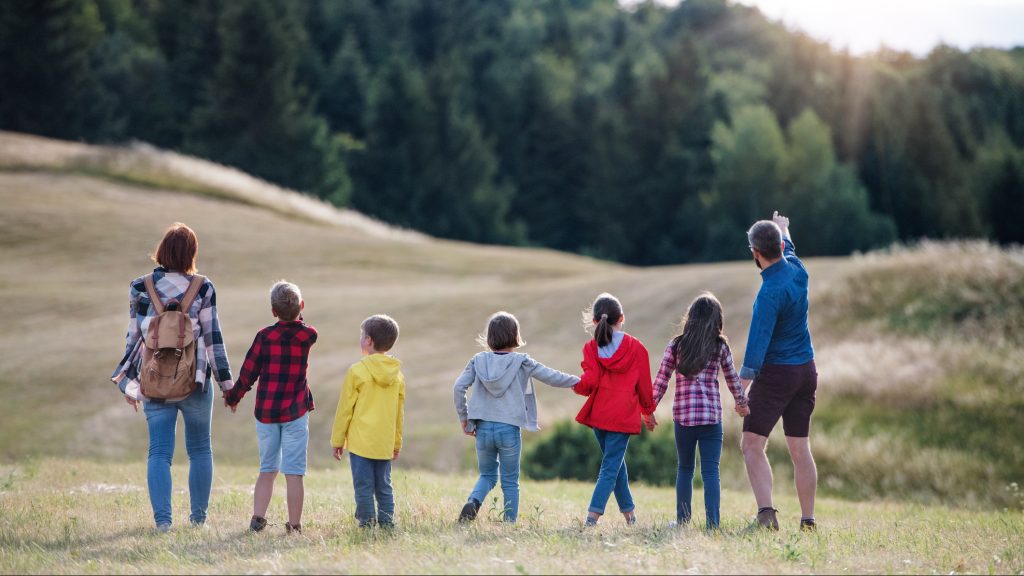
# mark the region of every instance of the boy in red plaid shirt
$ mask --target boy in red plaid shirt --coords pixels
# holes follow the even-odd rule
[[[225,394],[225,405],[234,412],[242,398],[258,380],[255,414],[260,456],[260,473],[254,489],[254,510],[249,529],[257,533],[267,526],[266,515],[278,471],[284,472],[287,483],[287,499],[289,520],[286,526],[287,533],[300,532],[304,494],[303,477],[306,471],[307,449],[309,432],[308,413],[314,409],[313,398],[308,386],[306,376],[309,350],[317,340],[317,331],[302,321],[301,315],[304,305],[300,290],[295,284],[280,280],[271,290],[271,309],[278,322],[261,330],[256,336],[247,354],[235,387]]]

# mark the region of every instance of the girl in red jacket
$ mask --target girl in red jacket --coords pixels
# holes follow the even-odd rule
[[[625,454],[630,436],[641,432],[641,413],[645,418],[654,412],[651,375],[648,352],[641,342],[621,330],[624,319],[621,303],[613,296],[604,292],[597,298],[590,309],[584,312],[585,322],[589,320],[594,325],[594,338],[583,347],[582,377],[573,391],[588,398],[575,420],[592,428],[603,455],[601,467],[588,511],[586,526],[595,526],[603,512],[612,492],[628,524],[636,524],[635,507],[629,488]]]

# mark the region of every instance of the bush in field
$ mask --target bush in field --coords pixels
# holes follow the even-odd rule
[[[563,421],[554,425],[553,429],[539,441],[528,448],[523,460],[523,471],[529,477],[540,480],[546,480],[558,478],[591,481],[596,479],[601,460],[601,452],[591,429],[571,421]],[[674,484],[676,475],[676,455],[671,422],[661,424],[653,434],[644,430],[641,435],[631,437],[626,459],[630,480],[665,486]]]
[[[1019,344],[1024,343],[1024,252],[1020,249],[1001,249],[985,242],[966,242],[952,243],[924,242],[917,246],[895,248],[863,257],[842,286],[824,295],[816,309],[823,311],[828,320],[847,325],[859,322],[876,322],[897,332],[935,336],[954,335]]]

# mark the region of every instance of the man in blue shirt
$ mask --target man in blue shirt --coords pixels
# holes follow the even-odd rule
[[[749,394],[748,410],[737,410],[744,418],[742,446],[747,471],[758,507],[757,521],[762,527],[778,530],[778,523],[772,499],[773,476],[765,450],[770,433],[781,417],[789,450],[795,468],[795,481],[802,512],[800,528],[804,530],[815,530],[814,512],[817,472],[809,442],[810,422],[815,403],[817,375],[808,325],[808,274],[802,262],[797,258],[789,230],[789,219],[775,211],[772,221],[764,220],[756,222],[747,233],[755,264],[761,269],[762,284],[755,301],[749,334],[740,378],[744,390],[753,383]]]

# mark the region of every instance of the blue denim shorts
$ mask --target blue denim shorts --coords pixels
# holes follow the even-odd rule
[[[309,437],[308,412],[298,419],[284,423],[265,423],[257,421],[256,426],[260,456],[260,472],[275,472],[280,471],[287,475],[304,475],[306,470],[308,437]]]

